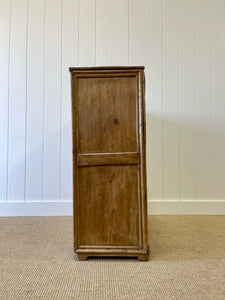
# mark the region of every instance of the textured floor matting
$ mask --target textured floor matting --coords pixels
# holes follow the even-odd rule
[[[225,299],[225,216],[150,216],[149,221],[149,241],[151,253],[151,259],[147,262],[141,262],[135,259],[116,258],[92,259],[85,261],[78,261],[73,254],[72,243],[72,217],[36,217],[0,218],[0,299],[85,299],[89,300],[102,299],[155,299],[211,299],[216,300]]]

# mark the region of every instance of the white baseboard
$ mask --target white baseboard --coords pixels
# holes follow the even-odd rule
[[[150,200],[152,201],[148,201],[148,214],[151,215],[225,215],[225,201],[204,201],[199,202],[195,201],[156,201]],[[0,203],[0,217],[15,216],[71,216],[73,212],[72,202],[8,202],[6,203]]]
[[[73,211],[72,202],[18,202],[8,202],[4,203],[0,203],[0,217],[13,216],[71,216]]]
[[[225,200],[217,201],[155,201],[152,200],[148,201],[148,214],[151,215],[225,215]]]

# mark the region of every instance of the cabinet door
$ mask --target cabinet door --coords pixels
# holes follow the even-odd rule
[[[144,83],[144,73],[142,68],[114,69],[87,69],[72,69],[72,94],[73,122],[74,178],[74,228],[75,242],[74,247],[87,248],[100,247],[109,249],[113,247],[122,248],[133,248],[138,249],[147,247],[146,208],[145,136],[144,127],[145,120],[143,87]]]

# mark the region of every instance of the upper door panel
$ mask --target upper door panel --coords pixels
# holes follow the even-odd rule
[[[127,152],[137,152],[138,147],[137,143],[138,137],[138,119],[137,121],[138,97],[137,93],[138,87],[138,78],[137,74],[128,74],[125,76],[115,75],[109,73],[108,76],[103,77],[99,76],[85,78],[81,77],[76,77],[77,97],[77,104],[79,131],[79,136],[78,153],[104,153]]]

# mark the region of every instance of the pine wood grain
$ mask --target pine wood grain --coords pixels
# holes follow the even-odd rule
[[[145,84],[143,67],[102,67],[98,68],[70,68],[72,83],[73,144],[73,180],[74,202],[74,249],[80,259],[84,260],[91,256],[135,256],[142,260],[147,260],[149,255],[147,233],[146,171],[145,128]]]

